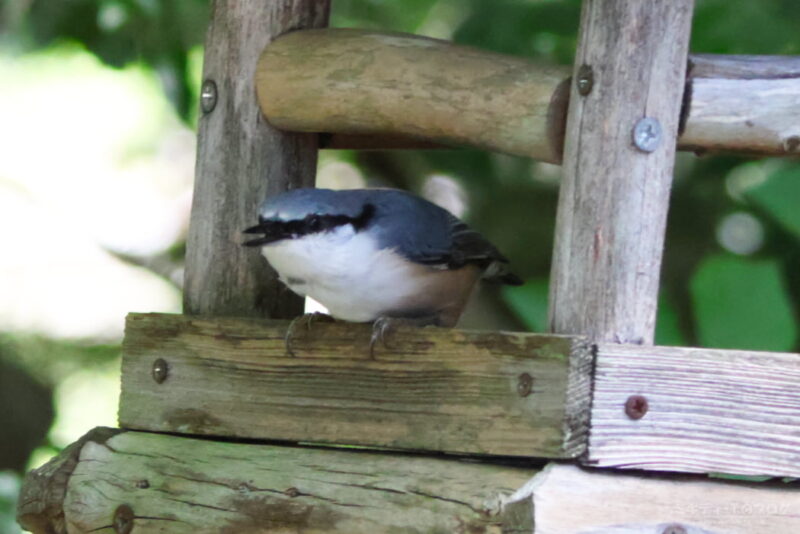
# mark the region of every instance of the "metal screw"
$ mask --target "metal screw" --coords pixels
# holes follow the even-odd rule
[[[524,373],[518,376],[517,393],[522,397],[526,397],[531,394],[534,380],[531,375],[527,373]]]
[[[131,507],[126,504],[119,505],[115,511],[112,523],[114,530],[116,534],[129,534],[133,530],[134,522],[134,513]]]
[[[652,152],[660,145],[662,136],[662,129],[660,123],[657,119],[650,117],[644,117],[637,122],[633,130],[633,141],[635,146],[640,150],[644,152]]]
[[[141,480],[136,481],[135,486],[138,489],[148,489],[150,486],[149,481],[145,479],[141,479]]]
[[[166,379],[169,371],[169,367],[166,361],[162,358],[158,358],[153,362],[152,369],[152,376],[155,382],[159,384],[163,383]]]
[[[625,412],[628,417],[635,420],[641,419],[648,411],[648,401],[643,395],[632,395],[626,400],[625,407]]]
[[[218,95],[216,83],[212,80],[205,80],[202,85],[200,98],[202,111],[206,114],[210,113],[216,106]]]
[[[785,139],[783,143],[784,150],[788,153],[798,152],[800,148],[800,136],[791,136]]]
[[[586,64],[584,64],[579,67],[577,75],[577,80],[576,82],[578,93],[583,96],[587,96],[591,91],[593,87],[593,71],[592,67]]]
[[[670,524],[663,529],[661,534],[687,534],[686,528],[679,524]]]

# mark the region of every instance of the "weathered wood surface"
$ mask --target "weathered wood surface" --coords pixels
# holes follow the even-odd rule
[[[688,148],[695,147],[701,150],[722,150],[781,155],[786,154],[800,154],[800,63],[800,57],[725,56],[696,55],[690,57],[689,92],[686,127],[679,141]]]
[[[800,477],[800,354],[773,353],[666,347],[639,347],[604,344],[598,347],[594,380],[590,439],[587,462],[599,466],[685,472],[720,472],[732,474]],[[641,395],[647,400],[647,413],[636,421],[625,414],[625,402],[632,395]]]
[[[257,80],[262,109],[271,122],[289,131],[330,132],[323,138],[320,148],[388,149],[401,148],[441,148],[449,144],[471,145],[552,162],[561,162],[570,71],[569,67],[549,66],[412,35],[389,34],[362,30],[335,29],[302,31],[285,36],[266,48],[260,60]],[[797,139],[800,120],[800,58],[775,56],[691,55],[681,117],[684,128],[678,140],[678,149],[694,151],[731,151],[769,155],[792,155],[800,149]],[[503,79],[500,68],[513,66],[513,75]],[[506,97],[505,82],[514,88]],[[267,72],[271,65],[281,66]],[[464,85],[472,79],[473,87]]]
[[[521,493],[532,492],[536,534],[785,534],[800,532],[800,486],[795,483],[746,483],[691,477],[644,476],[610,471],[581,469],[574,466],[553,464],[537,475]]]
[[[125,432],[112,436],[91,437],[53,462],[69,466],[69,470],[61,469],[58,483],[66,489],[60,505],[62,521],[56,523],[48,516],[37,515],[35,502],[19,505],[21,523],[37,534],[106,532],[233,533],[240,534],[269,533],[409,533],[451,532],[523,534],[532,532],[530,500],[515,502],[510,496],[537,472],[533,469],[461,462],[455,459],[439,459],[397,454],[391,455],[358,451],[230,443],[137,432]],[[131,511],[128,530],[113,529],[115,514],[119,521],[121,505]],[[28,476],[46,478],[54,470],[46,466]]]
[[[563,67],[535,65],[524,59],[496,54],[425,37],[342,29],[290,33],[268,46],[260,58],[256,80],[261,108],[272,125],[289,130],[365,134],[399,134],[443,143],[468,144],[487,149],[532,156],[548,161],[560,161],[566,103],[567,73]]]
[[[257,58],[267,43],[284,32],[300,28],[326,26],[330,0],[251,1],[217,0],[213,4],[212,18],[206,41],[203,80],[215,83],[217,96],[213,109],[202,116],[199,122],[197,166],[192,211],[187,246],[184,309],[186,313],[250,316],[290,317],[302,313],[302,300],[284,291],[274,274],[256,251],[242,247],[242,230],[256,221],[258,205],[267,194],[299,186],[313,186],[315,177],[317,156],[317,135],[281,132],[267,123],[260,114],[253,86]]]
[[[284,346],[285,322],[240,319],[204,318],[155,314],[130,314],[123,349],[122,390],[119,415],[122,428],[221,436],[319,442],[467,453],[553,457],[574,457],[585,450],[591,381],[591,351],[580,338],[513,333],[486,333],[434,328],[402,328],[389,335],[390,350],[377,346],[374,361],[368,356],[370,326],[339,323],[315,323],[307,334],[301,328],[293,346],[297,357],[287,357]],[[169,368],[166,380],[158,384],[152,377],[153,363],[161,357]]]
[[[593,86],[586,96],[579,94],[576,82],[572,84],[565,143],[564,171],[560,190],[550,288],[550,323],[552,332],[587,335],[591,340],[641,344],[652,344],[665,228],[686,65],[693,0],[642,2],[635,0],[588,0],[584,1],[575,67],[575,79],[585,65],[593,71]],[[651,117],[661,122],[661,142],[651,153],[638,150],[633,142],[633,130],[639,119]]]

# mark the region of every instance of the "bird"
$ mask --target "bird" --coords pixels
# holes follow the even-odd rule
[[[325,306],[332,319],[373,324],[369,353],[373,358],[376,341],[385,342],[386,332],[399,325],[455,327],[479,278],[516,286],[523,281],[509,270],[509,262],[492,243],[444,208],[404,190],[383,188],[338,190],[315,188],[297,188],[267,197],[258,209],[258,224],[243,230],[247,234],[259,234],[242,245],[261,248],[261,253],[277,273],[280,281],[296,294],[310,297]],[[291,341],[297,320],[304,320],[308,328],[317,315],[307,314],[290,323],[286,339],[287,352],[292,356]]]

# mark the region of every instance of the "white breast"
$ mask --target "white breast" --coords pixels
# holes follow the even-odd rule
[[[285,284],[298,294],[311,297],[326,307],[334,317],[350,321],[361,322],[372,321],[387,312],[396,310],[419,293],[423,284],[418,275],[419,267],[410,263],[394,251],[387,249],[379,250],[373,239],[364,233],[356,232],[351,225],[343,225],[331,231],[307,236],[297,239],[287,239],[264,246],[262,252]]]

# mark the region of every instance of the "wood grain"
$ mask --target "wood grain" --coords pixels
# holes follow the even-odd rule
[[[586,0],[583,7],[575,73],[585,64],[594,70],[594,87],[588,95],[580,96],[574,83],[571,93],[565,144],[564,167],[557,215],[554,254],[550,286],[550,325],[553,332],[587,335],[592,340],[642,344],[652,344],[665,228],[685,72],[693,0],[642,2],[630,0]],[[640,152],[632,143],[633,126],[643,117],[653,117],[662,124],[662,142],[653,153]]]
[[[112,522],[119,505],[127,505],[132,512],[132,532],[206,533],[251,534],[268,532],[316,534],[392,532],[402,534],[453,532],[521,534],[532,530],[529,500],[517,502],[510,496],[537,471],[527,468],[466,463],[453,459],[369,453],[362,451],[229,443],[137,432],[124,432],[108,439],[87,441],[54,462],[71,465],[66,494],[59,504],[64,522],[59,524],[43,521],[32,527],[34,534],[75,534],[112,531]],[[46,466],[39,471],[53,471]]]
[[[368,355],[369,325],[316,323],[308,333],[300,331],[294,345],[297,357],[287,357],[283,344],[287,323],[239,319],[203,319],[176,315],[132,314],[128,319],[123,354],[120,425],[125,428],[242,438],[276,439],[466,453],[572,458],[585,450],[591,378],[591,353],[580,338],[511,333],[488,333],[432,328],[400,328],[389,337],[390,349],[377,348],[374,361]],[[169,368],[168,378],[159,385],[150,375],[154,360],[164,358]],[[525,373],[530,377],[530,394],[524,391]]]
[[[800,485],[779,483],[744,483],[683,476],[645,476],[602,470],[581,469],[575,466],[551,464],[528,485],[533,495],[535,532],[543,534],[768,534],[800,532]]]
[[[690,58],[687,108],[683,111],[688,117],[680,142],[687,148],[695,147],[701,151],[734,151],[758,154],[793,155],[800,153],[800,57],[736,56],[727,57],[699,55]]]
[[[800,354],[773,353],[666,347],[631,347],[603,344],[598,347],[592,408],[590,444],[586,460],[592,465],[637,469],[692,472],[718,472],[741,475],[800,476]],[[625,413],[624,404],[630,395],[643,395],[648,401],[648,411],[641,419],[632,420]]]
[[[313,185],[316,171],[317,140],[315,135],[281,132],[269,125],[260,114],[253,86],[257,58],[261,51],[271,40],[287,31],[304,27],[319,27],[327,24],[329,0],[253,1],[218,0],[213,3],[212,17],[206,41],[203,79],[216,82],[218,100],[213,110],[201,117],[199,124],[196,178],[187,247],[184,311],[191,314],[212,314],[246,316],[290,317],[302,313],[302,300],[285,291],[258,251],[242,247],[242,230],[256,222],[258,206],[265,196],[294,187]]]
[[[344,29],[298,31],[282,37],[266,48],[259,62],[256,80],[261,108],[271,124],[287,130],[347,134],[404,136],[447,144],[464,144],[552,161],[560,161],[568,73],[563,67],[536,65],[524,59],[495,54],[424,37]]]

